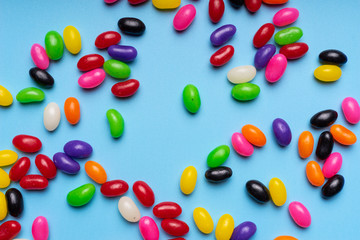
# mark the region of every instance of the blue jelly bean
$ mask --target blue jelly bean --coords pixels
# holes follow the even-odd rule
[[[67,155],[74,158],[86,158],[90,156],[93,150],[90,144],[87,143],[83,141],[78,140],[74,140],[66,143],[64,147],[64,151],[66,154]]]
[[[133,61],[137,56],[137,51],[134,47],[130,46],[120,45],[113,45],[108,48],[108,54],[113,58],[120,61],[127,62]]]
[[[80,171],[80,167],[79,163],[74,160],[70,157],[64,153],[60,152],[57,153],[53,155],[53,161],[55,165],[57,168],[58,169],[68,174],[75,174],[79,172]]]
[[[265,67],[275,53],[276,52],[276,48],[275,45],[271,44],[268,44],[258,49],[255,55],[254,62],[254,64],[257,69],[261,69]]]
[[[286,122],[286,121],[280,118],[278,118],[274,120],[272,125],[275,136],[277,141],[279,145],[284,146],[286,146],[290,144],[292,137],[291,131],[289,126]]]
[[[237,226],[234,230],[230,240],[247,240],[251,238],[255,233],[257,229],[256,225],[252,222],[248,221],[246,221]]]
[[[217,29],[211,34],[210,39],[211,43],[215,46],[219,46],[222,45],[227,42],[233,37],[236,32],[236,28],[235,26],[231,24],[227,24],[222,26]]]

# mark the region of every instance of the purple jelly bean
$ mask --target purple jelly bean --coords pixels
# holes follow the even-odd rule
[[[257,69],[261,69],[265,67],[275,53],[276,52],[276,48],[275,45],[271,44],[268,44],[258,49],[255,55],[254,62],[254,64]]]
[[[75,174],[79,172],[80,171],[80,167],[79,163],[74,160],[70,157],[64,153],[60,152],[57,153],[53,155],[53,161],[56,167],[60,170],[68,174]]]
[[[248,221],[246,221],[237,226],[234,230],[230,240],[247,240],[251,238],[255,233],[257,229],[256,225],[252,222]]]
[[[275,136],[277,141],[279,145],[284,146],[284,147],[290,144],[292,137],[291,131],[289,125],[283,120],[284,119],[278,118],[274,120],[272,125]]]
[[[211,43],[215,46],[218,46],[222,45],[228,41],[233,37],[236,32],[236,28],[235,26],[231,24],[227,24],[222,26],[217,29],[211,34],[210,39]]]
[[[127,62],[133,61],[137,56],[137,51],[134,47],[130,46],[120,45],[113,45],[108,48],[108,54],[113,58],[120,61]]]
[[[75,158],[85,158],[89,157],[92,153],[93,149],[92,149],[91,145],[83,141],[78,140],[74,140],[66,143],[64,147],[64,152],[69,156]]]

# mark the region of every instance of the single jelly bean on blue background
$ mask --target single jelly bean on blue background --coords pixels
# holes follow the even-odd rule
[[[137,56],[137,51],[134,47],[130,46],[120,45],[113,45],[108,48],[108,54],[113,58],[120,61],[127,62],[133,61]]]

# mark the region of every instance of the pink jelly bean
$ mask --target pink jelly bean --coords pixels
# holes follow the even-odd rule
[[[285,8],[280,10],[274,15],[273,20],[274,25],[280,27],[288,25],[295,22],[299,16],[299,11],[295,8]]]
[[[78,85],[79,83],[80,87],[88,89],[97,87],[98,86],[104,81],[106,75],[104,70],[99,68],[85,73],[80,76],[78,80]]]
[[[49,235],[49,228],[48,223],[46,218],[42,216],[38,216],[34,221],[32,227],[32,233],[34,240],[47,240]]]
[[[159,230],[155,222],[151,217],[145,216],[141,218],[139,222],[139,226],[140,232],[144,240],[158,240],[159,238]]]
[[[277,54],[273,56],[268,63],[267,68],[266,66],[265,76],[267,80],[268,81],[272,83],[276,82],[281,78],[285,71],[287,66],[287,58],[282,54]]]
[[[110,4],[117,2],[119,0],[104,0],[105,3]]]
[[[180,8],[176,14],[174,18],[173,23],[174,28],[178,31],[183,31],[188,28],[194,19],[196,14],[196,10],[194,6],[191,3]]]
[[[340,153],[336,152],[334,152],[326,159],[322,169],[322,171],[324,175],[324,177],[329,178],[330,178],[337,174],[341,168],[342,164],[342,156]]]
[[[36,43],[32,45],[30,53],[31,53],[31,56],[34,63],[37,67],[44,70],[48,68],[49,64],[49,59],[44,48],[39,44]]]
[[[358,123],[360,120],[360,107],[356,99],[355,99],[351,97],[348,97],[344,99],[342,103],[342,108],[344,115],[346,119],[349,123],[354,124]]]
[[[232,140],[232,144],[236,152],[242,156],[243,156],[247,157],[252,155],[254,150],[254,148],[248,141],[241,133],[236,132],[232,135],[231,142]]]
[[[298,225],[303,228],[306,228],[310,226],[311,224],[311,216],[308,210],[302,203],[296,201],[289,203],[289,211],[291,216],[297,225]]]

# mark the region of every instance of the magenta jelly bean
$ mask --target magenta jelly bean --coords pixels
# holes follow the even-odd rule
[[[241,133],[236,132],[232,135],[231,142],[232,140],[232,144],[236,152],[242,156],[243,156],[247,157],[252,155],[254,150],[254,148],[246,139]]]
[[[355,99],[351,97],[348,97],[344,99],[342,103],[342,110],[346,119],[349,123],[354,124],[358,123],[360,120],[360,108],[359,104],[356,99]]]
[[[178,31],[183,31],[187,29],[193,21],[196,15],[196,8],[191,4],[187,4],[179,9],[174,18],[173,23],[174,28]]]
[[[323,174],[325,178],[330,178],[337,174],[341,168],[342,164],[342,156],[340,153],[336,152],[333,153],[326,159],[322,169]]]
[[[296,201],[289,203],[289,211],[292,218],[296,224],[303,228],[306,228],[310,226],[311,224],[311,216],[308,210],[302,203]]]
[[[265,73],[266,80],[272,83],[277,82],[283,75],[286,69],[287,65],[287,58],[282,54],[275,54],[270,60],[267,65]]]
[[[273,22],[275,26],[282,27],[293,23],[298,19],[299,15],[299,11],[295,8],[285,8],[280,10],[274,15],[273,20]]]
[[[37,44],[33,44],[30,51],[32,59],[35,65],[39,68],[44,70],[48,68],[49,64],[49,58],[46,53],[45,49],[39,44],[35,43]]]
[[[141,218],[139,222],[139,229],[142,236],[144,240],[158,240],[159,238],[159,230],[155,222],[151,217],[145,216]]]
[[[104,70],[99,68],[91,71],[87,72],[83,74],[79,77],[78,82],[79,86],[83,88],[88,89],[94,88],[100,85],[104,80],[106,75]]]
[[[42,216],[38,216],[34,221],[32,227],[32,233],[34,240],[47,240],[49,236],[49,228],[48,223],[46,218]]]

